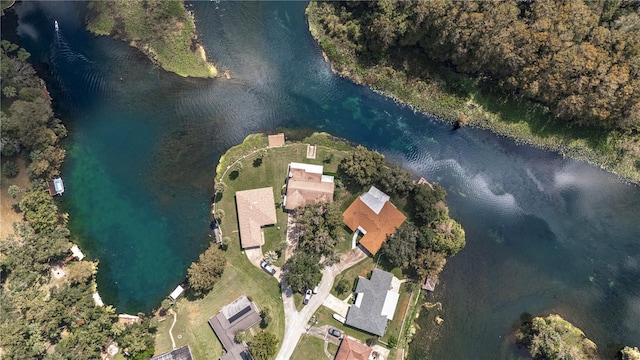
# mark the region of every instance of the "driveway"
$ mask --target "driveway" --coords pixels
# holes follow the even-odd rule
[[[300,312],[296,311],[291,288],[282,286],[282,294],[285,316],[285,332],[283,340],[283,344],[277,355],[276,360],[286,360],[290,358],[301,336],[308,328],[308,323],[312,316],[328,297],[336,276],[342,271],[367,257],[360,248],[355,248],[342,255],[340,263],[325,267],[322,272],[322,279],[318,287],[318,293],[312,296],[309,302]]]
[[[244,249],[246,255],[250,262],[255,266],[261,269],[260,263],[264,258],[261,247],[255,247],[257,248]],[[274,275],[277,279],[281,279],[282,272],[280,268],[272,264],[273,267],[276,271]]]
[[[323,304],[326,307],[330,309],[334,312],[346,318],[347,313],[349,308],[349,304],[330,294],[329,294]]]

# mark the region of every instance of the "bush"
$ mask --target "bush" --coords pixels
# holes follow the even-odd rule
[[[352,288],[350,282],[345,278],[341,278],[343,279],[339,280],[335,287],[335,289],[339,296],[342,296],[349,292]]]
[[[398,341],[396,337],[394,336],[390,336],[388,342],[389,347],[391,348],[395,348],[397,345]]]
[[[3,177],[4,176],[8,178],[12,178],[16,177],[19,172],[19,169],[16,163],[12,161],[6,161],[2,168]]]
[[[370,347],[371,347],[377,344],[379,339],[379,337],[378,336],[374,336],[369,338],[366,340],[366,345]]]

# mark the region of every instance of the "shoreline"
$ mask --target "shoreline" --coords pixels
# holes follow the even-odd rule
[[[483,109],[483,105],[478,104],[472,99],[455,99],[466,101],[449,107],[448,112],[454,112],[465,117],[465,122],[463,126],[489,131],[498,136],[512,140],[518,145],[527,145],[541,150],[554,152],[563,157],[585,162],[617,176],[620,181],[630,185],[640,186],[640,170],[634,169],[615,168],[617,164],[622,160],[634,161],[632,157],[628,159],[611,158],[611,154],[604,153],[588,143],[589,139],[577,135],[572,139],[562,139],[562,134],[554,134],[545,138],[532,133],[518,134],[518,126],[529,127],[533,125],[524,120],[520,120],[510,125],[511,120],[499,118],[495,111],[491,112]],[[327,53],[326,45],[327,39],[336,52],[345,49],[339,49],[340,45],[325,33],[318,21],[319,17],[314,12],[316,5],[312,0],[305,11],[310,32],[315,42],[320,48],[323,57],[333,73],[356,84],[394,101],[397,105],[409,108],[413,111],[433,118],[438,121],[456,126],[459,121],[451,114],[445,114],[445,109],[428,108],[428,104],[421,103],[420,99],[416,99],[414,103],[405,99],[393,91],[392,87],[398,83],[389,84],[385,87],[375,81],[367,81],[362,77],[369,77],[374,78],[378,70],[387,70],[389,65],[377,65],[364,69],[353,63],[351,57],[341,64],[344,70],[338,69]],[[437,83],[433,81],[429,84],[428,79],[411,79],[402,73],[406,81],[415,81],[426,87],[438,87]],[[410,85],[402,89],[412,93],[406,96],[415,95],[417,85]],[[438,89],[430,89],[424,92],[431,92],[442,97],[449,95]],[[606,138],[608,147],[610,141],[617,141],[616,136],[623,136],[618,133],[611,132],[615,138]],[[531,103],[532,111],[542,111],[542,106]],[[352,55],[337,54],[343,61]]]

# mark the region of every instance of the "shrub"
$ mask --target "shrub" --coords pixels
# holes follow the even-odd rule
[[[16,177],[19,171],[19,169],[16,163],[12,161],[7,161],[2,168],[2,172],[4,176],[8,178],[12,178]]]

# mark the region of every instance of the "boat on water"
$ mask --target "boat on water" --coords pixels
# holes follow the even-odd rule
[[[59,31],[59,26],[57,20],[54,20],[55,31],[57,31],[55,32]]]

